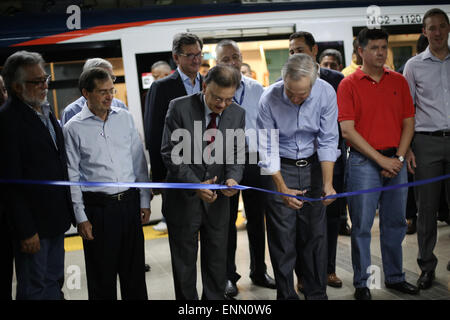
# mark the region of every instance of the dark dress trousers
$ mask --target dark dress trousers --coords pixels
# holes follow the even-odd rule
[[[55,273],[59,273],[59,280],[63,277],[64,259],[64,250],[60,248],[61,239],[74,221],[74,217],[69,187],[28,184],[10,184],[2,186],[5,202],[5,211],[12,229],[12,235],[14,239],[16,270],[18,280],[17,293],[17,299],[58,299],[61,293],[54,283],[56,277]],[[56,146],[48,129],[31,108],[16,97],[12,95],[0,112],[0,147],[3,155],[0,160],[1,177],[5,179],[48,180],[68,180],[67,163],[63,134],[55,116],[50,112],[50,120],[56,135]],[[41,251],[33,255],[24,253],[19,250],[19,241],[32,237],[36,232],[41,240]],[[59,254],[55,255],[49,253],[47,257],[38,257],[45,254],[46,249],[51,250],[56,240]],[[33,263],[42,268],[31,273],[25,272]],[[49,282],[53,283],[51,289],[44,283]],[[53,266],[56,270],[50,272]],[[42,267],[40,263],[47,264]]]
[[[197,276],[196,266],[198,247],[199,233],[201,248],[201,269],[203,288],[202,299],[217,300],[223,299],[226,280],[226,250],[228,233],[229,213],[229,198],[224,196],[219,190],[217,200],[211,204],[206,203],[198,197],[195,190],[173,189],[167,189],[166,196],[165,214],[169,235],[176,299],[187,300],[197,300],[198,296],[196,288]],[[162,157],[168,170],[167,181],[171,183],[198,183],[217,176],[217,184],[231,178],[239,183],[242,179],[244,164],[226,164],[225,160],[221,163],[206,164],[202,157],[207,142],[194,140],[194,127],[200,124],[201,132],[200,140],[206,128],[205,111],[201,93],[174,99],[170,105],[166,120],[161,151]],[[172,134],[176,129],[184,129],[189,132],[192,139],[188,146],[191,150],[192,162],[185,162],[177,165],[172,162],[172,151],[176,143],[170,139]],[[245,124],[245,111],[239,106],[233,103],[221,113],[218,129],[223,135],[225,141],[225,129],[240,129],[244,132]],[[200,155],[201,160],[198,164],[194,159],[195,155]],[[239,152],[245,153],[244,149],[238,151],[235,143],[234,153]],[[225,142],[222,154],[226,155]]]

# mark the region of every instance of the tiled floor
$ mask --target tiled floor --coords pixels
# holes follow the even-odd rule
[[[438,241],[435,251],[439,261],[436,271],[436,278],[434,286],[428,290],[422,290],[419,296],[410,296],[391,291],[384,287],[384,280],[381,276],[381,288],[371,290],[373,300],[419,299],[424,300],[450,300],[450,272],[446,270],[447,263],[450,258],[450,226],[439,221],[438,228]],[[149,299],[154,300],[174,300],[174,293],[169,246],[167,237],[150,240],[146,240],[146,262],[151,265],[151,271],[147,273],[146,277]],[[238,250],[236,256],[237,268],[242,277],[238,283],[239,294],[236,298],[240,300],[272,300],[276,298],[276,291],[255,286],[251,282],[248,276],[249,264],[248,241],[246,229],[238,231]],[[87,292],[83,251],[79,250],[66,252],[66,281],[63,290],[67,300],[87,300]],[[344,282],[343,287],[339,289],[328,287],[327,292],[330,300],[353,300],[354,289],[352,285],[352,270],[350,252],[350,237],[340,236],[338,245],[337,262],[337,274]],[[416,262],[417,248],[417,242],[416,235],[407,235],[404,241],[404,267],[407,280],[415,284],[420,272]],[[382,270],[379,238],[378,219],[376,219],[373,227],[371,249],[373,264],[378,266]],[[267,249],[266,262],[270,274],[273,274]],[[197,280],[199,296],[201,294],[201,282],[199,273]],[[299,298],[303,299],[301,293]]]
[[[438,241],[435,251],[439,261],[436,271],[435,285],[430,290],[422,290],[419,296],[410,296],[387,290],[384,286],[384,279],[381,277],[381,288],[371,290],[374,300],[416,299],[429,300],[450,300],[450,272],[446,270],[447,263],[450,258],[450,226],[439,221],[438,230]],[[174,294],[168,238],[164,237],[152,240],[146,240],[146,262],[151,265],[151,271],[147,273],[146,277],[149,299],[156,300],[174,300]],[[248,250],[248,243],[246,230],[239,230],[238,235],[238,251],[236,255],[237,268],[242,277],[238,283],[239,293],[237,300],[272,300],[276,298],[276,291],[255,286],[251,282],[248,276],[249,259]],[[337,264],[337,273],[344,283],[343,287],[339,289],[328,287],[327,292],[330,300],[352,300],[354,291],[352,284],[352,270],[350,252],[350,237],[340,236],[338,245]],[[66,269],[72,273],[66,273],[66,283],[64,290],[66,299],[87,299],[86,280],[84,270],[84,259],[82,251],[74,251],[66,253]],[[416,235],[407,235],[404,242],[404,267],[407,280],[415,284],[420,272],[416,262],[417,248],[417,242]],[[372,263],[382,269],[379,245],[379,238],[378,219],[376,219],[372,233]],[[268,266],[269,273],[273,274],[267,250],[266,262]],[[199,296],[201,294],[200,273],[197,280]],[[81,283],[77,282],[77,271],[81,271]]]

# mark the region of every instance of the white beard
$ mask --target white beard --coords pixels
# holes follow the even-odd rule
[[[45,96],[43,99],[39,99],[35,97],[34,98],[29,96],[28,95],[27,91],[24,90],[22,94],[22,97],[25,103],[29,104],[31,106],[42,106],[43,104],[48,102],[47,96],[48,92],[48,89],[45,89]]]

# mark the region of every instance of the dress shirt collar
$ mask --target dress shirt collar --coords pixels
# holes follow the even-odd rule
[[[427,47],[424,52],[423,51],[421,58],[423,59],[421,60],[429,59],[437,61],[441,61],[442,60],[438,58],[433,55],[429,48],[429,46],[427,46]],[[444,60],[446,60],[450,58],[450,54],[448,54]]]
[[[81,111],[80,112],[80,120],[84,120],[88,118],[95,117],[99,118],[94,114],[92,112],[89,108],[86,102],[83,106]],[[117,113],[117,112],[114,107],[111,106],[109,112],[108,111],[108,116],[113,113]]]
[[[42,113],[39,112],[30,105],[27,103],[25,103],[29,108],[33,110],[37,115],[46,116],[44,117],[48,118],[51,111],[50,106],[48,102],[43,103],[41,106]]]
[[[210,114],[214,112],[207,106],[205,98],[205,96],[202,92],[201,97],[202,95],[202,100],[204,108],[205,116],[211,117],[210,116]],[[218,113],[219,119],[220,117],[221,116],[223,112],[222,113]]]
[[[183,82],[188,82],[192,85],[191,79],[184,73],[182,72],[180,67],[177,67],[177,69],[181,77]],[[198,80],[199,82],[200,80],[200,75],[197,71],[196,80],[196,84]]]

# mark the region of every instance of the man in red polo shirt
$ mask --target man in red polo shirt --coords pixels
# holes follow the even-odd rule
[[[347,188],[349,192],[399,184],[407,182],[406,166],[403,162],[414,132],[414,108],[408,85],[404,77],[396,72],[388,70],[383,67],[386,61],[388,45],[388,35],[383,29],[369,29],[365,28],[358,35],[359,46],[358,51],[363,60],[362,67],[343,80],[338,89],[339,120],[343,136],[350,146],[350,155],[348,161],[348,173]],[[357,195],[348,198],[349,211],[352,224],[352,261],[354,273],[355,298],[359,300],[371,299],[370,291],[371,281],[369,277],[372,272],[370,248],[371,231],[378,203],[379,203],[380,234],[381,248],[386,287],[405,293],[414,294],[418,293],[418,288],[406,282],[402,264],[402,243],[406,230],[406,221],[405,217],[407,194],[406,187],[382,192],[376,192]]]

